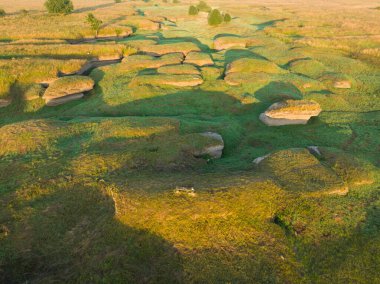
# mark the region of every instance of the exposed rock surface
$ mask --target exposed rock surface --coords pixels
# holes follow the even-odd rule
[[[69,76],[63,77],[58,79],[51,84],[49,86],[46,90],[43,96],[45,101],[48,106],[54,106],[65,103],[72,100],[78,99],[83,97],[83,92],[89,91],[93,89],[95,83],[91,78],[84,76]]]
[[[186,56],[185,61],[185,63],[192,64],[199,66],[204,66],[213,65],[214,63],[210,55],[206,53],[198,52],[191,52]]]
[[[285,100],[287,101],[279,102],[275,103],[268,108],[265,112],[260,115],[260,120],[264,123],[269,126],[277,126],[297,124],[306,124],[310,118],[314,116],[318,116],[321,111],[319,104],[313,101],[301,100]]]
[[[350,89],[351,87],[351,82],[349,81],[338,81],[334,83],[334,88],[343,89]]]
[[[210,143],[200,149],[199,149],[194,152],[194,156],[198,157],[207,156],[213,159],[217,159],[221,158],[223,152],[224,146],[224,142],[222,137],[220,134],[212,132],[204,132],[206,133],[201,133],[200,135],[209,139]]]

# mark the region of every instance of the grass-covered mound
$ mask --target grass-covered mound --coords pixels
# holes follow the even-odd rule
[[[130,86],[143,85],[157,85],[179,87],[192,87],[200,85],[203,83],[202,77],[198,75],[184,74],[169,74],[165,74],[149,75],[140,75],[136,77],[131,81]]]
[[[202,66],[213,65],[214,63],[212,59],[209,54],[200,52],[191,52],[187,54],[185,59],[185,63],[192,64],[199,66]]]
[[[185,57],[188,53],[192,52],[196,52],[200,51],[200,49],[195,43],[191,42],[179,42],[177,43],[170,43],[151,45],[144,46],[140,48],[141,51],[146,53],[151,54],[158,56],[159,56],[172,53],[181,53],[185,55]]]
[[[231,73],[262,73],[273,74],[286,73],[286,71],[282,69],[278,66],[272,62],[260,59],[248,58],[243,58],[236,60],[229,64],[227,68],[226,73],[227,75]]]
[[[7,16],[0,18],[0,106],[0,134],[0,283],[11,283],[121,283],[375,283],[380,282],[379,193],[379,104],[380,74],[377,51],[379,29],[377,10],[347,2],[337,10],[337,3],[290,2],[281,4],[264,2],[259,5],[247,5],[247,1],[215,1],[208,3],[223,12],[231,12],[235,18],[229,23],[208,27],[206,13],[188,16],[188,3],[153,1],[75,1],[75,10],[67,16],[51,15],[41,12],[42,2],[31,1],[2,1]],[[39,94],[54,80],[82,69],[88,61],[94,65],[85,71],[97,84],[85,98],[52,108],[46,107]],[[258,117],[274,103],[290,99],[314,100],[323,110],[318,117],[303,125],[268,127]],[[160,56],[142,55],[146,46],[177,50],[179,45],[198,47],[184,57],[183,51]],[[184,87],[161,84],[171,80],[177,82],[194,75],[170,73],[194,72],[195,68],[201,72],[202,85]],[[91,12],[104,22],[98,40],[84,19]],[[245,59],[234,73],[225,72],[228,64]],[[253,159],[272,153],[256,167]],[[122,28],[135,34],[122,39]],[[93,59],[110,61],[94,63]]]
[[[95,83],[90,77],[82,76],[67,76],[58,79],[51,83],[43,95],[43,99],[46,101],[47,105],[55,105],[63,103],[68,100],[72,100],[74,95],[74,99],[81,98],[84,92],[87,92],[93,89]],[[75,96],[79,94],[81,96]]]
[[[157,69],[157,72],[163,74],[174,74],[172,75],[181,74],[200,75],[200,71],[193,65],[189,64],[179,64],[177,65],[169,65],[163,66]]]
[[[321,112],[321,108],[319,104],[314,101],[300,100],[286,100],[286,101],[274,104],[266,112],[267,115],[274,118],[284,118],[284,115],[304,116],[308,116],[312,115],[313,116],[317,115]]]
[[[86,60],[78,59],[61,60],[53,59],[39,59],[38,59],[0,60],[0,97],[15,97],[14,87],[25,89],[37,83],[42,83],[44,84],[49,83],[57,79],[59,73],[73,73],[80,69],[86,62]]]
[[[221,36],[219,37],[218,37],[214,40],[213,45],[214,49],[219,50],[229,49],[234,48],[245,48],[247,45],[248,39],[246,38],[234,36]]]
[[[346,194],[347,188],[343,180],[339,178],[333,170],[325,166],[314,156],[306,149],[290,149],[288,150],[283,150],[272,153],[267,157],[264,158],[259,164],[259,169],[273,177],[280,185],[288,190],[297,192],[298,191],[308,192],[323,191],[330,193]]]
[[[180,53],[170,53],[172,54],[167,54],[160,57],[155,57],[148,55],[132,55],[124,58],[120,67],[121,68],[127,71],[132,71],[140,69],[157,68],[167,65],[179,64],[183,62],[184,56]]]
[[[265,112],[260,115],[260,120],[266,124],[270,126],[278,126],[296,124],[306,124],[312,116],[313,117],[317,116],[321,113],[321,108],[319,104],[314,101],[302,100],[288,100],[284,101],[275,103],[268,108]]]
[[[225,73],[225,82],[230,85],[255,84],[259,85],[258,82],[263,82],[262,86],[267,85],[264,83],[270,83],[274,79],[273,75],[287,74],[287,71],[281,68],[274,63],[263,59],[249,58],[240,58],[228,64]]]
[[[71,163],[76,174],[81,175],[90,175],[105,174],[109,172],[125,169],[131,170],[148,168],[165,169],[177,169],[201,165],[205,162],[197,157],[206,157],[208,153],[212,153],[214,147],[223,146],[223,142],[213,136],[200,133],[191,133],[184,135],[179,134],[179,121],[173,119],[151,118],[117,118],[115,119],[81,119],[70,122],[64,122],[52,120],[38,120],[25,123],[18,123],[2,127],[0,133],[3,143],[0,154],[3,158],[24,155],[38,156],[42,153],[53,153],[57,151],[67,152],[74,146],[77,157],[72,157]]]

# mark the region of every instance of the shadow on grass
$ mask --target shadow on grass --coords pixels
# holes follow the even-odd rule
[[[20,211],[31,206],[35,210],[18,223],[22,226],[12,227],[12,236],[1,241],[0,256],[0,282],[5,283],[36,282],[85,282],[90,281],[94,283],[102,282],[113,283],[121,281],[125,283],[181,283],[183,277],[181,257],[173,246],[162,238],[148,231],[134,228],[122,223],[118,219],[114,201],[111,195],[95,186],[86,186],[72,182],[63,182],[55,185],[50,184],[51,193],[32,200],[23,200],[15,201]]]
[[[277,23],[286,21],[287,20],[289,19],[285,18],[281,18],[283,19],[278,19],[265,22],[258,24],[253,24],[251,25],[256,26],[258,31],[261,31],[268,27],[271,27],[276,25]]]
[[[111,7],[117,4],[118,3],[108,3],[104,4],[101,4],[93,6],[88,7],[84,7],[79,9],[74,10],[73,14],[74,13],[81,13],[95,11],[95,10],[104,8]]]
[[[226,65],[236,60],[243,58],[250,58],[264,60],[268,60],[265,57],[252,51],[244,49],[231,49],[226,51],[224,57],[225,65]]]

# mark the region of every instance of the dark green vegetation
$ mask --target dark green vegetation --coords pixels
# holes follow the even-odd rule
[[[4,17],[6,14],[5,10],[0,8],[0,17]]]
[[[224,22],[230,22],[232,19],[230,14],[226,13],[225,15],[224,13]]]
[[[95,37],[97,37],[100,29],[102,25],[103,22],[99,19],[95,17],[92,13],[89,13],[87,16],[86,20],[88,24],[89,24],[91,28],[95,33]]]
[[[192,5],[189,7],[189,12],[188,10],[189,15],[197,15],[199,12],[198,8]]]
[[[11,103],[0,110],[0,283],[355,283],[380,283],[380,208],[379,179],[380,71],[377,57],[362,53],[354,59],[348,50],[308,45],[286,29],[297,27],[300,15],[295,15],[288,26],[282,27],[278,11],[265,12],[261,7],[247,11],[245,2],[229,11],[239,18],[226,25],[208,27],[205,18],[188,16],[188,3],[160,8],[141,1],[122,1],[93,11],[109,27],[131,27],[134,33],[130,37],[69,44],[54,21],[57,16],[37,15],[29,19],[36,28],[31,39],[18,41],[19,33],[8,16],[3,19],[15,33],[0,38],[0,99]],[[268,127],[259,120],[259,115],[275,102],[289,99],[317,101],[323,112],[305,125]],[[72,75],[51,83],[60,76],[74,73],[95,58],[119,58],[108,65],[90,69],[86,73],[97,84],[82,99],[53,107],[46,106],[41,96],[46,92],[46,83],[57,93],[69,83],[72,89],[80,89],[82,81]],[[221,134],[225,144],[222,158],[217,160],[194,156],[195,150],[211,144],[198,134],[209,131]],[[89,27],[83,21],[89,10],[60,17],[67,24],[75,22],[85,31]],[[167,80],[176,83],[195,77],[204,80],[198,87],[168,85]],[[43,37],[45,16],[54,27]],[[352,88],[336,88],[336,82],[347,82]],[[318,146],[320,154],[307,150],[307,146]],[[252,160],[270,154],[257,165]],[[173,21],[172,14],[183,16],[182,20]],[[296,32],[301,33],[310,23],[305,21],[304,27]],[[192,56],[194,64],[183,64]],[[214,49],[218,40],[220,49]]]
[[[66,14],[68,14],[72,12],[74,8],[73,4],[71,0],[48,0],[45,2],[45,6],[49,13]]]
[[[222,23],[224,19],[223,16],[218,9],[214,9],[209,13],[208,18],[208,24],[212,26],[218,25]]]

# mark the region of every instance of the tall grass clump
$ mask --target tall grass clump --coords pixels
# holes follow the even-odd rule
[[[74,7],[72,1],[70,0],[48,0],[45,2],[45,6],[49,13],[58,14],[69,14],[73,11]]]

